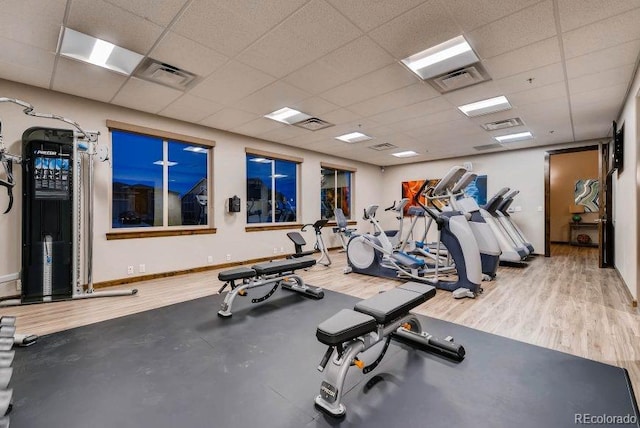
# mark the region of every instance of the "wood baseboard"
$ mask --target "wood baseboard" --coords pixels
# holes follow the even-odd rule
[[[631,302],[631,306],[634,308],[638,307],[638,303],[637,299],[634,299],[629,287],[628,286],[626,282],[616,266],[614,266],[613,269],[615,272],[620,281],[624,284],[626,292],[628,297]]]

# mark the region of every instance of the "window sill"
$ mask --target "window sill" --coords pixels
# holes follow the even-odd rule
[[[353,226],[357,225],[357,221],[353,220],[348,220],[347,222],[347,226]],[[337,222],[333,221],[329,221],[326,226],[335,227],[337,226]]]
[[[144,231],[118,232],[111,232],[106,234],[107,241],[108,240],[133,239],[144,238],[167,237],[176,236],[189,236],[194,235],[215,234],[217,230],[216,228],[199,228],[197,229],[186,229],[166,230]]]
[[[294,229],[298,229],[302,228],[303,224],[294,224],[288,223],[290,224],[267,224],[252,226],[245,226],[245,232],[253,232],[266,231],[277,230]]]

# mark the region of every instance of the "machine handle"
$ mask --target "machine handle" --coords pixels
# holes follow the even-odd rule
[[[318,367],[318,371],[323,372],[333,352],[333,346],[329,346],[322,359]]]
[[[458,344],[433,336],[428,339],[429,345],[444,351],[448,353],[461,360],[463,359],[466,353],[465,349],[462,345]]]
[[[384,211],[389,211],[395,209],[396,205],[396,201],[394,200],[393,204],[389,207],[385,208]]]

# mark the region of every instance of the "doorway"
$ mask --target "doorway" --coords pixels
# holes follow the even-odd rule
[[[599,251],[599,267],[612,267],[612,243],[609,238],[613,236],[608,229],[608,210],[611,206],[609,178],[607,174],[608,169],[609,149],[608,143],[583,147],[548,151],[545,156],[545,257],[551,257],[551,244],[557,244],[588,247],[597,247]]]

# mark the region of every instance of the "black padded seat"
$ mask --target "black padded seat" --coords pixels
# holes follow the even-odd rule
[[[366,334],[375,330],[377,325],[375,319],[370,316],[348,309],[342,309],[342,310],[323,322],[317,327],[316,336],[320,342],[330,346],[334,346]]]
[[[315,259],[304,257],[292,259],[281,260],[263,263],[252,266],[253,270],[259,275],[267,275],[288,272],[292,272],[299,269],[304,269],[312,266],[316,264]]]
[[[232,269],[220,272],[218,275],[218,280],[225,282],[242,279],[249,278],[256,276],[256,272],[254,269],[246,267],[241,267]]]
[[[408,313],[410,310],[435,296],[436,292],[435,287],[429,285],[412,282],[408,282],[394,289],[361,301],[356,304],[354,310],[371,316],[380,324],[386,324]]]

